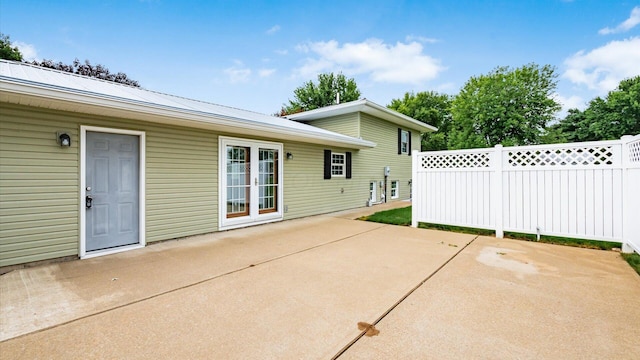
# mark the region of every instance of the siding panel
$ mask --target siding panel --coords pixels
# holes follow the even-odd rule
[[[1,103],[0,131],[0,266],[5,266],[78,254],[79,242],[79,132],[82,125],[145,131],[147,143],[146,182],[147,201],[146,228],[147,242],[169,239],[210,232],[217,230],[217,134],[213,132],[129,120],[50,111]],[[72,136],[71,148],[62,148],[56,144],[56,131],[66,131]]]
[[[283,215],[288,219],[365,206],[369,188],[362,187],[363,178],[354,171],[352,180],[344,177],[335,177],[324,180],[324,149],[342,153],[352,150],[352,161],[355,165],[359,160],[360,151],[340,148],[334,148],[317,145],[297,143],[284,143],[284,152],[291,152],[295,157],[291,160],[284,160],[284,204],[289,210]]]
[[[77,141],[78,132],[75,126],[66,121],[42,121],[40,114],[20,111],[13,107],[1,106],[2,116],[0,125],[0,266],[77,254],[78,244],[77,217],[78,195],[78,145]],[[62,130],[69,132],[73,139],[71,148],[61,148],[56,141],[56,132]]]
[[[310,121],[308,124],[327,130],[339,133],[353,137],[357,137],[361,136],[360,131],[360,116],[357,112],[356,113],[348,114]]]
[[[355,132],[364,139],[375,142],[377,146],[372,149],[354,150],[297,143],[284,143],[284,152],[294,153],[294,159],[284,161],[284,203],[289,210],[284,214],[286,219],[365,206],[369,196],[369,181],[376,181],[378,185],[384,178],[384,166],[391,166],[391,172],[387,186],[388,202],[410,199],[409,182],[411,178],[411,156],[397,154],[397,125],[365,114],[352,114],[346,119],[352,122],[348,125],[358,124],[359,131],[347,131],[326,125],[337,119],[332,117],[326,123],[319,120],[311,121],[312,125],[353,136]],[[343,153],[352,151],[352,179],[340,178],[323,179],[323,157],[325,149]],[[399,199],[390,199],[391,180],[399,180]],[[416,131],[412,131],[412,151],[419,151],[420,137]],[[378,198],[382,192],[377,188]]]
[[[405,200],[410,199],[410,187],[409,182],[412,176],[411,170],[412,162],[411,157],[406,154],[398,155],[398,126],[389,122],[373,117],[367,114],[361,114],[360,127],[361,125],[361,135],[363,139],[375,142],[378,145],[372,149],[363,150],[363,161],[354,164],[358,167],[353,171],[369,175],[369,180],[384,181],[384,166],[390,166],[391,170],[387,186],[387,202]],[[415,131],[411,131],[411,151],[420,151],[420,135]],[[397,180],[399,185],[398,199],[391,199],[391,181]],[[380,188],[378,187],[378,194],[380,194]]]

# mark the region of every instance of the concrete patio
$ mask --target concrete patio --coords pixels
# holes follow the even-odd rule
[[[561,359],[640,359],[640,278],[616,253],[356,221],[355,217],[385,208],[373,207],[170,241],[129,252],[14,271],[0,277],[0,359],[148,358],[295,359],[427,358],[442,359],[478,358]],[[357,322],[373,323],[380,333],[372,337],[363,336]]]

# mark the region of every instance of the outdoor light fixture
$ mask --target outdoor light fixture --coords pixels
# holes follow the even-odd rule
[[[62,147],[70,147],[71,145],[71,138],[69,134],[65,132],[57,132],[57,140],[58,144]]]
[[[286,155],[287,160],[292,160],[293,158],[293,154],[291,152],[287,152]]]

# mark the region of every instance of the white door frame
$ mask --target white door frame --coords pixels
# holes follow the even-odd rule
[[[378,181],[370,181],[369,186],[370,198],[370,202],[373,203],[377,202],[377,193]],[[373,183],[373,189],[371,186]]]
[[[80,224],[80,258],[82,259],[116,253],[143,247],[146,245],[146,235],[145,220],[146,208],[145,197],[146,190],[145,186],[146,182],[146,135],[144,131],[137,131],[111,128],[88,126],[81,126],[80,131],[80,191],[79,202]],[[139,136],[139,142],[139,220],[138,226],[139,234],[139,243],[115,248],[86,252],[86,210],[85,206],[86,188],[86,131]]]
[[[283,144],[274,142],[219,136],[218,181],[219,187],[218,191],[219,201],[219,209],[218,213],[219,217],[219,230],[225,230],[283,220],[283,192],[284,183],[283,170],[284,166],[283,151]],[[278,166],[277,211],[263,214],[259,214],[258,192],[253,184],[255,179],[251,178],[250,195],[250,204],[249,215],[240,217],[231,218],[227,218],[226,209],[226,191],[227,187],[226,164],[226,147],[229,145],[250,147],[252,153],[258,148],[266,148],[278,150]],[[258,157],[252,154],[250,161],[251,172],[253,178],[258,170]]]

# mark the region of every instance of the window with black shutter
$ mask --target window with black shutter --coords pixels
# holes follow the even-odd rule
[[[398,153],[399,155],[403,154],[407,154],[410,155],[411,153],[411,132],[403,130],[400,128],[398,128]]]
[[[352,152],[338,153],[333,152],[330,150],[324,150],[324,179],[330,179],[334,177],[344,177],[348,179],[352,177]]]

